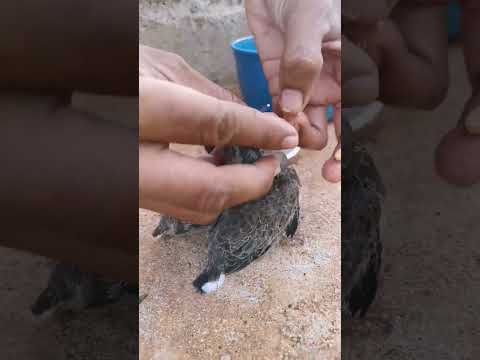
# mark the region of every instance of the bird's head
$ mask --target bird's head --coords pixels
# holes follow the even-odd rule
[[[176,233],[176,225],[178,222],[177,220],[169,216],[164,215],[161,218],[158,225],[153,232],[152,236],[157,237],[168,238],[174,236]]]
[[[53,312],[58,309],[64,307],[74,309],[78,306],[82,306],[79,302],[83,301],[85,291],[88,286],[88,280],[74,265],[60,263],[55,266],[50,276],[47,287],[42,292],[31,307],[32,313],[37,316],[47,313]]]

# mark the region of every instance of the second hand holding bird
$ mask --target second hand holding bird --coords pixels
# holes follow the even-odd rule
[[[231,144],[274,150],[287,149],[298,145],[298,134],[294,127],[274,114],[263,113],[245,106],[230,93],[207,80],[174,55],[141,46],[140,51],[139,106],[139,135],[140,139],[139,160],[139,201],[140,207],[167,214],[178,219],[200,224],[213,222],[224,209],[262,197],[269,192],[280,163],[273,157],[265,157],[253,164],[219,165],[213,156],[194,158],[169,150],[169,143],[221,146]]]

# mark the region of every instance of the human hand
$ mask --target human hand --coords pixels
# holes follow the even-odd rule
[[[399,0],[379,0],[369,1],[347,0],[342,0],[342,13],[343,23],[352,22],[366,24],[372,24],[385,19],[389,16],[393,8],[395,7]]]
[[[398,55],[398,51],[406,47],[406,45],[400,30],[393,20],[387,19],[372,24],[352,23],[344,26],[344,30],[343,35],[347,37],[353,43],[367,53],[377,66],[381,68],[385,55],[391,53]]]
[[[246,10],[248,21],[256,42],[273,101],[274,110],[295,125],[299,132],[300,146],[319,150],[325,148],[328,138],[327,131],[326,108],[330,103],[334,106],[334,121],[338,139],[340,139],[341,91],[341,26],[340,1],[321,1],[315,0],[295,1],[283,0],[279,1],[265,0],[260,1],[246,0]],[[335,182],[340,180],[340,163],[332,158],[325,164],[323,174],[326,179]],[[334,153],[340,149],[339,142]]]
[[[274,157],[266,157],[251,165],[221,165],[211,156],[194,158],[169,150],[169,143],[176,143],[219,146],[231,144],[269,149],[284,149],[298,145],[298,135],[295,129],[285,121],[273,114],[263,113],[240,104],[238,99],[192,70],[183,60],[168,53],[142,47],[140,51],[139,106],[139,133],[140,139],[139,162],[139,199],[141,207],[168,214],[177,218],[199,224],[210,223],[225,209],[262,196],[269,191],[279,164]]]
[[[342,47],[343,59],[342,64],[343,68],[342,79],[342,94],[343,100],[342,102],[345,107],[358,106],[364,105],[370,103],[378,98],[379,94],[379,78],[377,66],[364,49],[354,44],[347,38],[343,36],[342,43]]]
[[[222,100],[243,104],[243,101],[229,91],[209,80],[190,66],[182,57],[177,54],[154,48],[143,45],[139,45],[139,76],[142,77],[164,80],[191,88],[202,93],[216,98]]]

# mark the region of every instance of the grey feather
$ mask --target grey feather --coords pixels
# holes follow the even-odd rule
[[[380,230],[382,205],[385,194],[385,188],[372,158],[365,148],[354,141],[351,126],[344,115],[342,121],[342,146],[345,150],[342,165],[342,248],[342,318],[347,319],[365,315],[376,296],[382,262],[382,244]]]

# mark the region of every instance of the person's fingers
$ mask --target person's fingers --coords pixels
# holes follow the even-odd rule
[[[234,102],[240,104],[244,104],[244,102],[232,92],[216,84],[205,77],[195,70],[190,67],[190,71],[183,72],[180,78],[179,75],[179,84],[189,87],[202,93],[216,98],[220,100],[230,102]]]
[[[253,165],[227,165],[215,167],[218,171],[218,177],[211,178],[208,173],[204,173],[205,177],[204,181],[210,180],[210,184],[204,191],[198,190],[194,198],[190,207],[174,205],[170,203],[163,203],[161,212],[168,214],[177,218],[183,220],[198,224],[208,224],[214,221],[219,215],[224,210],[261,197],[267,194],[271,187],[274,175],[279,169],[279,163],[272,155],[261,159]],[[204,203],[209,203],[208,207],[202,206],[202,202],[197,202],[202,193],[206,197],[211,197],[210,201],[203,200]],[[222,195],[220,199],[225,199],[217,202],[214,201],[219,198],[219,191]]]
[[[332,183],[337,183],[341,181],[341,163],[332,159],[329,159],[324,165],[322,170],[322,174],[324,178],[328,181]]]
[[[199,160],[204,161],[210,163],[214,165],[223,165],[224,163],[223,159],[220,158],[214,155],[208,154],[204,154],[206,155],[201,155],[196,158]]]
[[[230,185],[232,190],[230,196],[224,206],[224,208],[229,208],[261,197],[265,195],[270,191],[274,177],[279,170],[280,164],[275,156],[268,156],[260,159],[254,164],[244,164],[226,165],[218,167],[219,175],[218,180]]]
[[[341,141],[341,131],[342,127],[341,124],[341,119],[342,105],[340,101],[339,103],[335,104],[333,108],[333,123],[335,128],[336,136],[340,143]]]
[[[341,181],[341,158],[337,156],[341,154],[341,146],[342,145],[338,144],[335,149],[332,157],[326,161],[322,169],[322,175],[327,181],[335,183]]]
[[[337,104],[334,109],[334,122],[335,130],[338,141],[338,143],[334,150],[330,159],[326,161],[322,169],[323,175],[326,180],[330,182],[339,182],[341,179],[341,104]]]
[[[343,36],[342,41],[342,87],[341,91],[343,100],[342,101],[347,107],[351,106],[362,105],[371,102],[379,97],[379,76],[377,66],[364,50],[355,45],[347,38]]]
[[[390,12],[399,0],[368,1],[348,0],[342,0],[342,16],[350,22],[370,24],[374,23],[389,16]]]
[[[300,2],[291,2],[291,8],[286,13],[285,45],[280,66],[280,79],[282,91],[280,100],[282,111],[286,113],[298,113],[302,111],[309,100],[314,84],[320,73],[323,65],[322,47],[323,39],[330,29],[328,24],[324,21],[324,17],[318,16],[318,12],[314,11],[305,12]],[[323,6],[318,3],[311,6]]]
[[[333,40],[331,41],[327,41],[323,43],[322,48],[324,50],[334,53],[338,56],[341,56],[342,46],[342,41],[340,40]]]
[[[141,141],[164,142],[168,143],[172,142],[188,144],[221,146],[227,144],[233,144],[243,146],[252,146],[267,149],[281,149],[290,148],[298,145],[298,134],[294,128],[285,121],[272,113],[263,113],[252,108],[238,104],[220,100],[200,93],[185,87],[165,81],[144,78],[139,81],[139,119],[140,125],[139,134]]]
[[[140,191],[139,198],[141,207],[199,223],[204,223],[215,218],[223,210],[260,197],[266,194],[270,190],[274,176],[279,166],[278,161],[273,157],[262,158],[253,165],[234,165],[216,166],[210,163],[167,150],[159,148],[155,145],[144,143],[140,145],[139,183]]]
[[[216,168],[213,164],[159,148],[154,144],[143,143],[140,145],[139,162],[139,206],[151,210],[170,215],[182,220],[191,221],[195,223],[206,223],[216,217],[222,204],[220,197],[222,190],[219,186],[214,195],[210,189],[212,185],[207,182],[205,176],[201,177],[201,173],[210,173]],[[209,197],[218,199],[218,204],[208,200]],[[210,195],[200,198],[202,192],[206,193],[208,189]]]
[[[221,100],[234,102],[243,104],[243,101],[230,91],[221,87],[208,79],[194,69],[179,55],[162,50],[142,45],[139,45],[139,76],[147,76],[159,80],[167,80],[185,86],[189,87],[202,93],[216,98]]]
[[[299,126],[300,146],[306,148],[317,150],[322,150],[327,144],[328,139],[327,124],[326,108],[322,106],[316,107],[312,106],[308,106],[305,111],[298,114],[297,117]]]
[[[245,0],[245,6],[248,24],[248,26],[254,35],[257,49],[263,64],[273,61],[280,58],[283,50],[283,33],[274,19],[272,13],[272,6],[281,5],[282,1],[274,1],[267,5],[266,1],[250,0]],[[264,68],[265,75],[268,77],[268,75],[264,66]]]
[[[463,113],[458,123],[459,128],[463,126],[468,134],[477,136],[480,135],[480,90],[474,90],[472,95],[465,105]]]
[[[480,157],[477,155],[480,148],[480,137],[475,135],[469,135],[462,127],[457,127],[448,132],[442,139],[435,152],[435,165],[437,173],[444,179],[451,184],[458,186],[470,186],[480,181]]]
[[[139,77],[150,77],[162,80],[169,80],[173,75],[171,70],[177,68],[179,62],[180,64],[181,57],[176,54],[162,50],[139,44]]]

